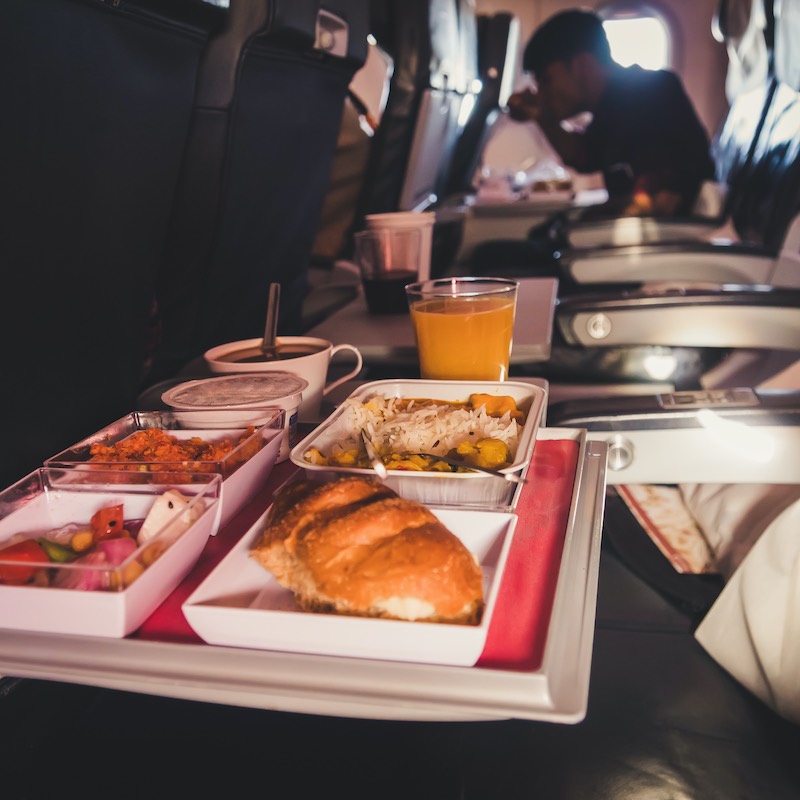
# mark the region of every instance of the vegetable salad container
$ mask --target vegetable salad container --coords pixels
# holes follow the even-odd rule
[[[221,477],[218,473],[172,473],[170,481],[155,480],[152,472],[129,473],[124,485],[118,482],[120,472],[42,467],[0,493],[0,628],[56,633],[122,637],[134,631],[178,585],[198,559],[208,539],[219,528]]]

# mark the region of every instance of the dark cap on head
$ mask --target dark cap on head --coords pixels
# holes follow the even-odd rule
[[[562,61],[569,61],[577,55],[583,53],[590,53],[603,63],[611,63],[610,47],[600,17],[590,11],[574,9],[558,13],[546,20],[534,33],[525,47],[522,63],[525,72],[539,74],[552,63]]]

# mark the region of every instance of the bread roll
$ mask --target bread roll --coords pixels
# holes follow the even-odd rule
[[[402,498],[377,480],[353,476],[324,483],[302,480],[288,484],[276,497],[268,515],[265,529],[251,553],[285,587],[291,589],[299,606],[307,611],[434,622],[478,624],[483,610],[482,572],[470,550],[424,506]]]

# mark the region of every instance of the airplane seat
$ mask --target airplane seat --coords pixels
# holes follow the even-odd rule
[[[436,178],[435,201],[431,208],[436,214],[432,238],[431,271],[432,277],[441,277],[451,265],[460,245],[462,233],[462,221],[458,213],[454,216],[448,212],[455,171],[459,169],[458,161],[468,134],[468,126],[475,115],[482,91],[479,69],[479,52],[478,19],[474,0],[458,0],[458,68],[455,83],[455,93],[450,95],[450,117],[443,144],[439,144],[435,139],[427,145],[440,149],[440,161]]]
[[[385,107],[379,126],[373,137],[353,229],[362,229],[366,215],[390,212],[436,211],[442,199],[456,142],[463,128],[465,115],[475,101],[477,66],[477,47],[474,0],[422,0],[375,1],[372,6],[372,33],[394,63]],[[432,272],[437,272],[451,247],[449,226],[441,226],[437,218],[433,231]]]
[[[308,330],[357,296],[360,284],[357,268],[351,261],[354,247],[353,234],[364,227],[366,215],[398,211],[429,210],[433,207],[438,180],[437,159],[445,145],[445,141],[429,142],[425,137],[431,128],[436,137],[448,134],[454,115],[450,106],[452,91],[464,75],[459,46],[459,9],[456,0],[438,0],[434,4],[423,0],[372,0],[368,4],[368,30],[388,63],[384,81],[380,119],[367,143],[366,163],[361,169],[355,207],[336,258],[330,263],[314,266],[309,274],[309,289],[303,304],[303,329]],[[432,155],[419,152],[421,141]],[[420,156],[427,158],[420,168]]]
[[[752,160],[751,173],[747,182],[749,191],[742,193],[736,206],[732,210],[732,221],[743,242],[754,242],[762,245],[767,252],[775,254],[779,251],[790,223],[800,208],[800,92],[780,81],[775,88],[763,125],[762,134],[756,142]]]
[[[456,0],[452,3],[438,2],[431,2],[431,25],[435,68],[431,74],[430,86],[423,91],[410,149],[397,210],[406,211],[433,209],[442,201],[456,142],[463,127],[463,116],[474,104],[477,73],[477,42],[474,0]]]
[[[752,87],[742,90],[732,101],[723,125],[712,140],[711,147],[717,181],[715,185],[719,199],[719,211],[707,220],[705,225],[696,223],[693,232],[698,237],[706,235],[713,226],[721,225],[733,213],[747,186],[748,170],[752,164],[753,154],[769,109],[776,84],[775,78],[770,78]],[[673,225],[667,222],[666,229],[679,228],[680,222]],[[682,238],[680,229],[675,232],[675,238]]]
[[[232,1],[230,11],[240,10],[223,42],[207,51],[198,90],[159,280],[160,339],[149,380],[154,383],[173,374],[215,344],[262,336],[270,282],[282,283],[279,334],[300,334],[313,238],[322,209],[348,85],[367,55],[367,0],[273,0],[242,4]]]
[[[512,91],[519,46],[520,26],[518,16],[507,12],[500,12],[492,15],[481,14],[477,18],[478,62],[478,77],[481,87],[477,95],[476,102],[457,144],[449,177],[445,190],[445,196],[470,192],[481,153],[494,123]]]
[[[448,140],[446,145],[444,162],[438,176],[437,207],[447,197],[455,168],[455,161],[458,150],[464,138],[468,123],[473,117],[478,104],[482,88],[480,80],[478,18],[475,5],[477,0],[458,0],[458,34],[459,38],[458,71],[455,86],[459,97],[450,108],[452,116]]]
[[[320,180],[333,150],[346,86],[366,47],[365,0],[306,0],[299,2],[231,0],[227,7],[202,0],[133,0],[123,3],[87,3],[82,0],[10,0],[0,5],[1,62],[5,76],[18,76],[3,82],[0,139],[2,166],[0,251],[7,271],[17,281],[19,295],[3,315],[5,340],[23,343],[9,354],[9,374],[18,376],[18,387],[3,393],[2,418],[8,454],[3,467],[3,484],[11,483],[60,450],[134,409],[138,394],[164,369],[168,375],[213,343],[262,334],[270,280],[282,279],[289,299],[302,273],[322,195]]]
[[[379,126],[373,138],[356,217],[356,229],[367,214],[426,209],[436,201],[438,158],[443,147],[450,120],[449,94],[453,92],[458,68],[459,32],[456,0],[391,0],[376,0],[370,5],[371,31],[379,44],[394,61],[386,104]],[[431,160],[423,165],[419,161],[424,157]]]
[[[41,464],[44,459],[130,411],[141,385],[151,330],[152,297],[158,276],[186,140],[191,125],[194,92],[206,43],[220,34],[227,14],[207,3],[139,0],[118,4],[87,3],[76,0],[6,0],[0,4],[0,68],[5,76],[0,91],[3,111],[0,124],[0,257],[10,286],[0,324],[7,351],[0,423],[5,449],[0,484],[6,486]]]

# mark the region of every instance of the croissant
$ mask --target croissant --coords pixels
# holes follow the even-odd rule
[[[465,545],[425,506],[403,498],[377,480],[353,475],[324,483],[302,479],[286,485],[276,496],[267,517],[265,528],[250,553],[283,586],[291,590],[299,607],[307,611],[419,621],[471,624],[479,624],[484,605],[482,572],[475,558]]]

